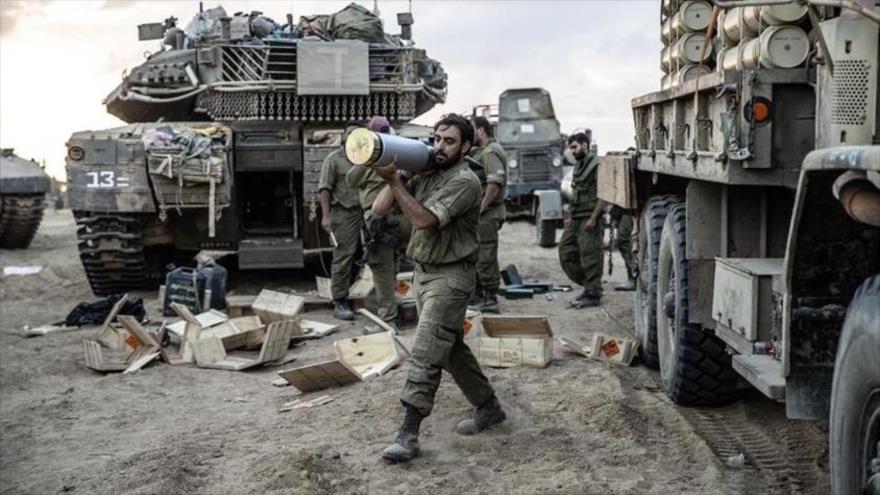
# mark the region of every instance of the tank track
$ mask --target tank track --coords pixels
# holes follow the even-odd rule
[[[44,193],[27,195],[3,195],[0,199],[0,247],[7,249],[23,249],[28,247],[36,234],[43,216],[44,206]]]
[[[76,217],[78,246],[84,270],[95,295],[102,296],[134,290],[150,289],[156,286],[161,274],[151,269],[147,259],[147,253],[143,243],[143,224],[140,218],[132,215],[114,214],[94,214],[77,212]]]

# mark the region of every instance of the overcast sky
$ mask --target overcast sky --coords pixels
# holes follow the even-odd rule
[[[602,152],[624,149],[632,144],[633,129],[629,99],[659,89],[659,0],[518,0],[413,0],[414,41],[442,63],[449,75],[448,101],[415,121],[430,125],[441,113],[466,111],[476,104],[497,102],[498,95],[506,88],[542,86],[550,92],[564,132],[590,126]],[[114,127],[123,123],[106,113],[101,101],[121,80],[121,73],[143,62],[144,52],[156,50],[158,41],[137,42],[137,24],[160,21],[173,14],[183,26],[198,9],[198,1],[48,0],[0,0],[0,146],[13,147],[23,157],[46,161],[50,174],[63,177],[65,142],[74,131]],[[350,2],[342,1],[267,0],[251,2],[241,1],[204,2],[206,9],[221,3],[228,12],[259,10],[281,22],[289,11],[296,16],[335,12]],[[395,13],[409,9],[406,1],[380,0],[378,4],[388,32],[398,32]],[[373,0],[359,0],[362,5],[373,8]]]

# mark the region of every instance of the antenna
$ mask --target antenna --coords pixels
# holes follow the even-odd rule
[[[373,13],[378,16],[381,14],[381,13],[378,6],[378,0],[373,0],[374,5],[373,8]]]

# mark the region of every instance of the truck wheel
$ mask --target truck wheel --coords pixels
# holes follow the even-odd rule
[[[637,290],[635,294],[635,329],[636,337],[639,343],[638,351],[640,359],[647,365],[655,369],[659,367],[659,361],[657,349],[657,267],[660,239],[665,219],[670,206],[682,201],[681,196],[669,195],[651,197],[644,208],[641,218],[641,225],[639,231],[638,267]]]
[[[556,227],[557,221],[542,219],[540,209],[538,209],[535,216],[535,222],[537,238],[537,241],[540,247],[552,247],[556,245]]]
[[[866,280],[857,291],[848,309],[837,351],[832,387],[830,421],[830,455],[832,492],[838,494],[880,494],[880,273]]]
[[[683,202],[670,207],[662,231],[658,257],[656,310],[657,321],[658,352],[661,375],[668,396],[677,404],[688,406],[702,406],[721,405],[733,401],[738,377],[731,367],[731,361],[723,343],[714,335],[705,331],[699,326],[688,323],[689,310],[688,289],[688,268],[685,250],[686,207]]]

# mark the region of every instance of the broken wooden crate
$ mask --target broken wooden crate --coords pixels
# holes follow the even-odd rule
[[[472,326],[467,342],[478,361],[482,366],[497,367],[546,367],[553,359],[553,345],[552,330],[546,317],[540,316],[496,316],[482,315],[473,319]]]
[[[305,299],[300,296],[264,289],[263,289],[252,304],[252,311],[265,323],[269,323],[296,319],[297,314],[303,309]]]
[[[135,318],[130,316],[120,316],[119,319],[125,330],[113,330],[122,336],[121,340],[111,339],[112,345],[108,345],[98,340],[83,339],[83,348],[86,366],[97,371],[121,371],[128,373],[138,370],[155,359],[160,355],[160,344],[154,336],[145,330]]]
[[[192,351],[198,367],[234,371],[244,370],[283,359],[286,355],[294,329],[298,329],[298,323],[294,320],[269,323],[258,356],[252,358],[229,355],[223,339],[216,336],[209,336],[196,339],[192,344]]]
[[[163,359],[170,364],[181,364],[193,362],[193,346],[195,342],[203,338],[218,338],[226,350],[256,347],[262,344],[265,334],[265,327],[258,316],[247,316],[229,319],[220,313],[221,318],[212,316],[214,310],[198,315],[193,315],[188,307],[175,303],[170,305],[181,318],[184,326],[177,351],[170,346],[163,348],[162,353]],[[206,322],[211,326],[206,326],[201,323]]]
[[[380,376],[398,364],[402,359],[392,332],[383,332],[334,342],[337,359],[278,372],[282,378],[304,393],[320,390],[330,387],[342,386]]]

